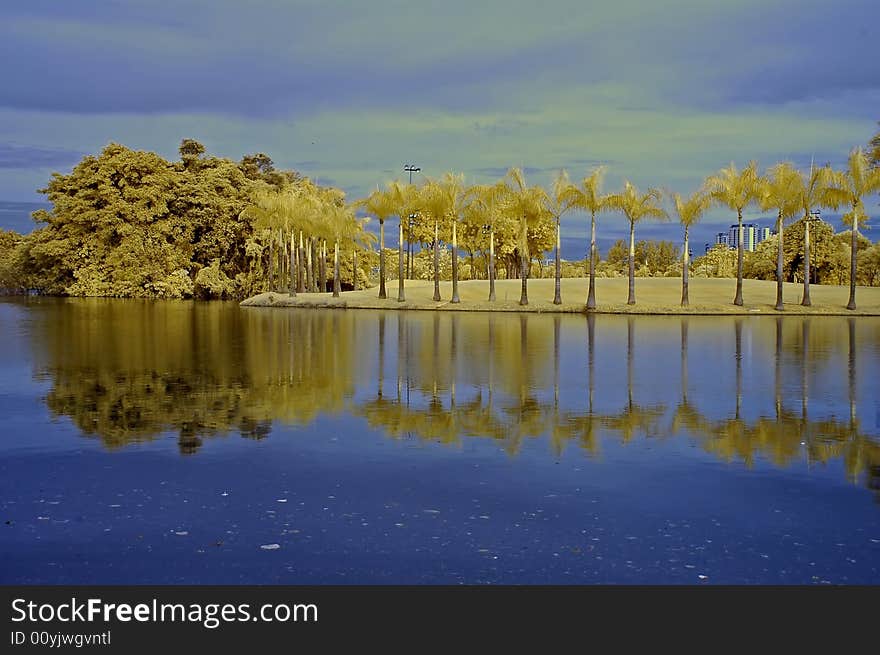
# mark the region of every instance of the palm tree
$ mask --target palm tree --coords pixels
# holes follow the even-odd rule
[[[369,213],[375,216],[379,223],[379,262],[380,273],[379,299],[387,299],[385,279],[386,280],[384,223],[386,219],[395,214],[396,205],[392,194],[387,191],[383,192],[377,188],[365,199],[358,203],[361,206]]]
[[[450,173],[446,173],[440,181],[439,186],[442,193],[445,197],[447,208],[445,215],[451,217],[452,239],[451,245],[452,265],[452,295],[450,303],[455,304],[460,302],[458,287],[458,263],[457,228],[462,212],[466,196],[466,192],[463,182],[463,176]]]
[[[791,163],[783,162],[775,165],[768,171],[768,177],[762,180],[762,189],[761,206],[763,210],[776,209],[777,213],[777,268],[776,273],[777,283],[776,310],[783,311],[784,251],[784,224],[785,220],[794,216],[798,212],[797,191],[800,175]]]
[[[681,307],[687,307],[689,303],[689,228],[697,223],[710,206],[712,200],[701,189],[685,200],[676,192],[673,197],[676,212],[680,222],[684,227],[684,236]]]
[[[386,192],[394,209],[393,213],[399,217],[398,254],[398,302],[405,302],[404,269],[404,222],[409,219],[412,210],[414,195],[412,185],[406,185],[395,180],[387,185]]]
[[[505,178],[503,191],[505,210],[514,218],[518,226],[518,247],[520,258],[521,292],[520,305],[524,306],[528,305],[528,281],[530,262],[528,239],[528,230],[536,227],[541,220],[550,215],[547,206],[549,199],[545,190],[538,186],[529,187],[526,183],[522,170],[518,168],[510,168]]]
[[[795,190],[795,195],[798,208],[803,211],[803,219],[805,224],[804,241],[804,288],[802,306],[811,306],[810,291],[810,225],[814,207],[825,207],[836,208],[838,204],[838,198],[833,191],[835,175],[828,165],[816,169],[812,164],[808,176],[798,175],[796,179]]]
[[[848,205],[851,210],[844,215],[844,222],[851,226],[851,253],[850,294],[847,309],[856,310],[857,248],[859,221],[865,222],[868,218],[863,201],[864,197],[880,190],[880,168],[871,168],[867,154],[860,148],[855,148],[850,153],[846,172],[834,174],[830,187],[827,192],[828,198],[840,205]],[[880,145],[880,134],[874,140]]]
[[[253,219],[258,227],[269,229],[271,236],[270,246],[274,246],[277,239],[281,252],[279,260],[287,259],[289,280],[288,292],[292,297],[296,296],[296,277],[294,237],[297,230],[313,230],[316,223],[316,204],[317,200],[314,187],[309,184],[296,188],[288,187],[282,190],[267,187],[259,189],[253,193],[250,204],[241,212],[241,216]],[[287,246],[289,240],[289,251]]]
[[[434,301],[441,301],[439,282],[439,233],[440,223],[445,220],[452,210],[449,195],[443,183],[429,178],[420,192],[421,203],[427,213],[432,217],[434,229],[433,247]]]
[[[468,189],[465,216],[465,221],[471,224],[475,229],[483,231],[488,230],[489,241],[488,246],[487,275],[489,283],[489,292],[488,301],[493,303],[496,299],[495,286],[495,222],[502,207],[503,197],[505,186],[500,182],[494,185],[474,185]]]
[[[631,305],[635,304],[635,247],[634,232],[636,223],[646,218],[664,219],[668,215],[660,206],[662,195],[658,189],[651,188],[644,194],[640,194],[637,188],[628,181],[626,181],[622,192],[610,195],[607,202],[609,207],[621,211],[629,221],[630,231],[629,266],[629,288],[627,304]]]
[[[339,297],[341,289],[341,281],[339,259],[340,244],[349,240],[354,240],[361,228],[360,224],[356,221],[352,208],[348,206],[339,206],[332,204],[323,206],[323,212],[326,218],[327,227],[334,241],[334,266],[333,297]],[[356,266],[353,274],[356,281]]]
[[[561,216],[573,207],[570,197],[570,190],[573,186],[566,171],[562,168],[554,181],[551,212],[555,218],[556,227],[555,266],[555,290],[553,303],[557,305],[562,304],[561,293],[561,264],[560,259],[561,237]]]
[[[590,213],[591,219],[589,290],[586,305],[587,310],[595,309],[596,305],[595,292],[595,270],[598,258],[598,252],[596,244],[596,217],[598,213],[608,208],[609,196],[603,195],[601,191],[605,168],[601,166],[594,169],[591,174],[583,178],[580,189],[574,185],[569,186],[565,199],[571,206]]]
[[[724,205],[737,212],[738,224],[738,247],[737,284],[734,305],[743,306],[743,258],[744,260],[742,214],[744,209],[760,198],[760,185],[756,162],[752,161],[740,173],[734,163],[721,170],[715,175],[708,178],[706,182],[706,187],[714,201]]]

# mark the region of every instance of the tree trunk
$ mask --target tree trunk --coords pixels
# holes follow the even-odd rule
[[[353,256],[353,290],[356,291],[358,290],[358,280],[357,271],[358,273],[357,263],[358,259],[357,254],[357,246],[354,244],[352,258]]]
[[[320,261],[321,292],[327,292],[326,257],[327,257],[326,240],[322,240],[320,247],[321,256]]]
[[[434,290],[433,301],[440,301],[441,297],[439,287],[439,231],[438,224],[435,219],[433,248],[434,270]]]
[[[313,265],[315,268],[313,276],[314,284],[314,292],[319,292],[319,286],[318,276],[319,274],[318,265],[320,261],[320,243],[318,238],[314,237],[312,240],[313,260]]]
[[[742,211],[738,209],[738,249],[737,272],[737,282],[735,298],[733,304],[739,306],[743,306],[743,263],[744,259],[743,240],[743,234]]]
[[[634,281],[635,275],[635,253],[634,230],[634,222],[630,219],[630,236],[629,261],[629,288],[627,305],[633,305],[636,303],[635,296],[635,285]]]
[[[310,236],[306,242],[305,257],[306,255],[306,269],[305,273],[306,283],[306,292],[312,292],[314,281],[313,273],[312,246],[312,240]]]
[[[316,236],[312,241],[314,274],[313,276],[314,284],[314,292],[319,292],[319,282],[318,277],[319,273],[318,266],[320,259],[320,241]]]
[[[339,242],[338,239],[335,243],[334,252],[334,270],[333,293],[333,297],[339,297],[341,288],[340,280],[339,257]]]
[[[299,245],[298,254],[297,273],[298,285],[297,290],[301,293],[305,291],[305,256],[302,230],[299,233]]]
[[[784,311],[783,297],[784,267],[784,229],[782,212],[780,210],[777,223],[778,227],[777,270],[776,269],[777,278],[777,293],[775,310]]]
[[[399,225],[399,231],[398,276],[398,302],[405,302],[404,273],[404,242],[403,238],[404,232],[402,218]]]
[[[853,213],[853,220],[851,240],[851,260],[850,283],[850,291],[849,300],[847,306],[848,311],[857,309],[856,300],[857,259],[858,242],[857,240],[858,234],[858,217],[855,211]]]
[[[379,299],[386,299],[387,297],[385,281],[385,249],[384,226],[384,220],[379,220],[380,232],[380,252],[379,261],[380,274]]]
[[[556,232],[555,273],[555,293],[553,303],[558,305],[562,303],[561,292],[561,263],[560,258],[561,236],[561,228],[559,219],[557,217]]]
[[[290,295],[295,298],[296,294],[295,283],[293,269],[293,252],[296,248],[296,241],[292,231],[291,230],[290,237],[290,250],[288,251],[291,255],[287,259],[292,263],[289,267],[288,276],[290,279]]]
[[[453,218],[452,229],[452,294],[451,303],[456,304],[460,302],[458,287],[458,269],[457,246],[457,231],[455,218]]]
[[[590,252],[589,279],[589,289],[587,302],[586,306],[588,310],[596,309],[595,286],[595,271],[597,255],[596,242],[596,220],[595,213],[591,213],[591,229]]]
[[[496,299],[495,286],[495,265],[494,242],[494,225],[490,229],[490,240],[489,263],[488,269],[489,285],[489,295],[488,300],[493,303]]]
[[[272,292],[276,291],[275,272],[274,259],[275,243],[274,235],[271,236],[269,246],[269,262],[268,266],[269,280],[269,290]]]
[[[804,289],[803,293],[802,306],[811,306],[810,291],[810,218],[808,214],[805,218],[804,249]]]
[[[286,287],[287,273],[289,268],[285,236],[284,238],[283,230],[279,230],[278,237],[279,259],[279,267],[280,283],[279,292],[283,293],[288,291]]]
[[[681,306],[685,307],[689,306],[689,227],[685,225],[684,240],[683,265],[682,272],[682,289]]]

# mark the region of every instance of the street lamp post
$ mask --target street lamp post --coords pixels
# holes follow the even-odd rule
[[[408,219],[408,232],[407,236],[408,240],[407,261],[407,270],[406,274],[407,278],[412,279],[412,268],[413,246],[411,238],[413,223],[415,217],[415,213],[410,213]],[[412,186],[412,176],[413,172],[421,172],[421,168],[409,163],[404,165],[403,170],[409,173],[409,182]]]

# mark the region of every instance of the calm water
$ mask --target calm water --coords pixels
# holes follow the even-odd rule
[[[241,309],[234,304],[40,299],[0,302],[0,416],[0,539],[1,583],[880,583],[880,319],[814,318],[705,318],[399,313]]]

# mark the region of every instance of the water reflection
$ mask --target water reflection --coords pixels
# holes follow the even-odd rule
[[[39,302],[28,308],[34,318],[31,332],[37,374],[50,382],[45,402],[55,416],[70,418],[82,433],[100,438],[109,449],[175,432],[182,453],[196,453],[208,437],[233,433],[256,440],[270,435],[274,424],[305,425],[322,415],[351,414],[392,437],[460,444],[465,437],[489,438],[510,454],[519,453],[528,441],[545,438],[555,453],[575,444],[590,455],[601,456],[602,440],[674,439],[694,444],[721,460],[752,465],[760,459],[782,467],[800,459],[812,465],[841,460],[849,477],[877,490],[880,479],[880,429],[865,417],[876,411],[877,381],[862,371],[877,371],[880,358],[880,320],[862,318],[810,317],[639,317],[447,313],[246,310],[224,303],[153,303],[133,301],[68,300]]]

